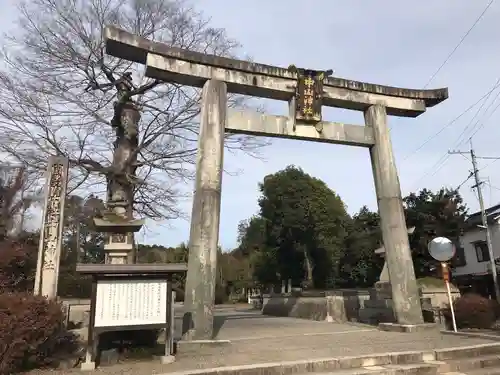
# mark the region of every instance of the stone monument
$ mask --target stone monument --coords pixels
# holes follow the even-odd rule
[[[377,298],[383,300],[388,299],[392,299],[392,289],[390,280],[390,276],[387,264],[386,255],[386,251],[384,245],[374,251],[374,253],[384,258],[384,265],[378,280],[374,286],[376,293]],[[414,232],[416,227],[410,227],[407,231],[409,238]]]
[[[55,299],[57,295],[59,268],[61,253],[65,200],[68,178],[68,158],[52,156],[49,159],[46,175],[45,199],[43,213],[42,225],[40,236],[37,265],[34,288],[34,294],[46,296],[49,299]]]

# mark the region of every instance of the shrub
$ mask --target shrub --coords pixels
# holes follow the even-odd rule
[[[490,301],[492,305],[495,316],[495,320],[498,320],[500,317],[500,304],[495,300],[490,300]]]
[[[457,328],[473,328],[486,329],[490,328],[496,319],[496,311],[494,302],[479,295],[470,293],[462,296],[455,301],[453,306],[456,320]],[[451,323],[451,312],[449,307],[442,312],[448,322]]]
[[[0,297],[0,374],[8,374],[40,367],[47,367],[57,366],[62,360],[66,359],[77,350],[77,340],[75,336],[67,331],[64,326],[64,314],[59,304],[49,301],[45,298],[27,293],[2,293]]]
[[[28,237],[18,240],[5,240],[0,242],[0,291],[24,292],[33,290],[38,251],[37,243],[38,239],[33,237]],[[90,277],[82,276],[76,273],[73,265],[71,266],[61,266],[59,277],[58,294],[61,297],[78,298],[90,298],[92,281]]]
[[[20,241],[13,241],[5,240],[0,243],[0,291],[16,291],[21,292],[30,291],[33,289],[37,258],[37,248],[35,243],[30,238]]]
[[[58,296],[66,298],[76,298],[85,299],[91,297],[92,289],[92,276],[84,276],[79,274],[73,269],[69,267],[65,267],[60,270],[58,285]]]

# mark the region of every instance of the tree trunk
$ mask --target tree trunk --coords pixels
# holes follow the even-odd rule
[[[127,95],[130,89],[127,85],[120,86],[119,95],[119,100],[116,105],[115,111],[119,120],[113,123],[116,132],[111,173],[108,177],[108,193],[107,206],[117,215],[129,219],[133,219],[134,190],[138,143],[138,125],[140,118],[140,113],[134,102],[130,99],[126,100],[125,103],[121,103],[122,98]],[[136,263],[136,248],[134,243],[134,250],[128,255],[127,263]],[[133,244],[134,232],[127,235],[130,236]]]
[[[312,261],[306,248],[304,250],[304,259],[306,271],[306,287],[308,288],[312,288],[313,286],[313,268]]]

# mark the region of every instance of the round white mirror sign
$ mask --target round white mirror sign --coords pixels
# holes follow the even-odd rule
[[[447,238],[443,237],[438,237],[430,241],[428,245],[428,250],[431,256],[437,261],[444,262],[448,261],[454,257],[456,249],[452,241]]]

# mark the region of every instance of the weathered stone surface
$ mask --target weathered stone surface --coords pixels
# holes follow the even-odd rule
[[[50,299],[56,299],[59,275],[59,268],[62,242],[65,201],[68,179],[68,169],[69,163],[68,158],[52,156],[49,159],[46,175],[47,179],[45,190],[45,198],[43,214],[43,221],[40,233],[40,239],[34,288],[34,294],[38,295],[42,295]]]
[[[347,292],[337,291],[338,292],[331,291],[325,296],[312,297],[292,296],[266,296],[264,299],[264,305],[262,311],[264,315],[279,316],[284,316],[321,321],[326,320],[331,322],[362,321],[360,318],[360,313],[365,307],[365,303],[371,297],[367,291],[351,291]]]
[[[241,134],[259,135],[270,137],[294,139],[345,145],[365,147],[369,147],[374,144],[372,129],[364,126],[338,123],[328,122],[321,122],[313,126],[305,124],[294,123],[286,116],[281,116],[269,115],[251,111],[229,110],[226,126],[226,131],[230,133]]]
[[[392,288],[392,298],[397,322],[401,324],[422,324],[423,320],[417,284],[411,255],[398,175],[392,148],[387,120],[386,108],[380,105],[373,105],[365,111],[365,118],[366,126],[372,127],[374,132],[375,144],[370,150],[376,192],[380,217],[383,241],[386,252],[385,257]]]
[[[167,82],[198,87],[203,87],[202,108],[197,167],[196,185],[194,194],[190,238],[190,261],[186,286],[186,308],[183,333],[186,340],[211,338],[213,318],[213,300],[215,281],[216,248],[218,239],[223,140],[225,130],[227,91],[242,94],[287,101],[291,103],[295,100],[302,81],[296,70],[287,69],[188,51],[153,42],[114,27],[107,27],[105,31],[106,51],[111,55],[146,65],[146,76]],[[249,126],[235,130],[249,134],[300,137],[318,141],[352,142],[354,132],[361,141],[356,143],[370,147],[384,240],[388,250],[387,260],[393,283],[392,294],[398,322],[415,324],[423,322],[408,243],[401,238],[401,231],[405,227],[400,188],[387,125],[387,115],[416,116],[424,112],[427,106],[435,105],[448,97],[447,89],[431,91],[402,89],[336,78],[328,79],[321,77],[316,82],[320,97],[315,113],[321,110],[321,105],[364,111],[366,127],[346,129],[344,125],[336,125],[323,129],[325,123],[317,122],[314,131],[301,131],[297,133],[295,117],[273,119],[275,131],[269,130],[269,116],[261,116],[261,121],[248,120],[247,124],[256,123],[255,127]],[[323,313],[315,305],[314,311],[307,314],[323,318]],[[336,309],[337,301],[331,301],[332,309]],[[295,134],[290,134],[290,124]],[[327,313],[327,318],[332,319],[331,314]]]
[[[253,368],[253,374],[283,375],[288,373],[283,369],[308,368],[306,372],[324,369],[323,362],[337,363],[340,358],[351,361],[357,365],[372,366],[376,363],[390,360],[394,364],[409,360],[418,352],[422,353],[423,360],[435,360],[435,350],[447,348],[468,347],[479,344],[494,343],[496,350],[500,350],[500,343],[485,339],[444,335],[437,332],[398,333],[385,332],[359,324],[339,324],[287,318],[268,317],[249,312],[245,313],[225,310],[217,313],[223,322],[217,338],[232,340],[231,345],[223,347],[206,347],[195,353],[177,353],[175,362],[167,365],[162,365],[159,359],[143,362],[128,361],[112,366],[99,368],[99,375],[146,375],[182,372],[186,375],[212,374],[216,371],[222,375],[238,375],[242,366],[248,369]],[[37,375],[64,375],[79,373],[79,369],[65,371],[55,371],[51,370],[36,372]],[[357,371],[363,370],[358,367]],[[342,370],[338,368],[333,371]]]
[[[226,346],[231,345],[231,340],[195,340],[185,341],[181,340],[176,343],[177,347],[177,352],[182,354],[191,353],[196,354],[203,350],[207,348],[220,348],[222,351]]]
[[[185,292],[185,310],[183,324],[183,336],[185,340],[213,339],[213,316],[215,283],[217,264],[217,252],[219,233],[223,156],[227,100],[226,84],[220,81],[210,80],[204,85],[202,97],[202,105],[197,160],[197,168],[193,200],[189,246],[189,259]]]
[[[278,297],[276,298],[272,298],[265,301],[262,311],[263,315],[268,315],[286,317],[290,317],[314,320],[319,320],[317,321],[325,320],[327,316],[327,301],[325,297],[311,298],[283,297],[282,298]]]
[[[435,355],[436,359],[441,361],[446,360],[453,360],[463,358],[468,358],[484,356],[498,354],[500,351],[500,343],[492,344],[487,344],[485,343],[483,344],[472,345],[464,348],[458,347],[440,348],[435,351]]]
[[[291,294],[281,295],[265,295],[263,301],[263,315],[288,317],[333,322],[361,322],[369,324],[390,323],[396,322],[392,299],[388,298],[379,299],[379,294],[371,290],[347,290],[343,291],[316,292],[312,293],[303,292],[298,295]],[[420,299],[426,323],[434,322],[439,324],[439,320],[434,320],[434,313],[436,309],[431,303],[431,296]]]
[[[425,323],[413,325],[408,325],[389,322],[384,322],[379,324],[379,329],[385,331],[392,332],[411,333],[424,331],[431,330],[437,330],[438,328],[437,324],[433,323]]]
[[[69,315],[67,320],[70,326],[75,328],[86,327],[89,323],[90,305],[69,305]]]
[[[208,67],[215,67],[222,71],[226,70],[231,71],[234,76],[238,73],[246,75],[246,82],[251,84],[241,86],[257,86],[255,80],[250,79],[249,75],[277,78],[292,81],[296,80],[297,74],[288,69],[245,61],[199,53],[182,49],[170,47],[169,45],[148,40],[112,26],[105,28],[106,50],[108,54],[143,64],[147,63],[148,57],[154,54],[167,60],[175,61],[179,60],[186,65],[200,65]],[[324,88],[327,93],[330,88],[347,90],[352,95],[358,92],[362,94],[369,94],[423,101],[424,106],[430,107],[439,103],[448,98],[448,89],[426,90],[415,90],[379,85],[333,77],[329,77],[324,80]],[[199,85],[194,76],[190,81],[186,80],[188,84]],[[349,94],[344,95],[349,100]]]

